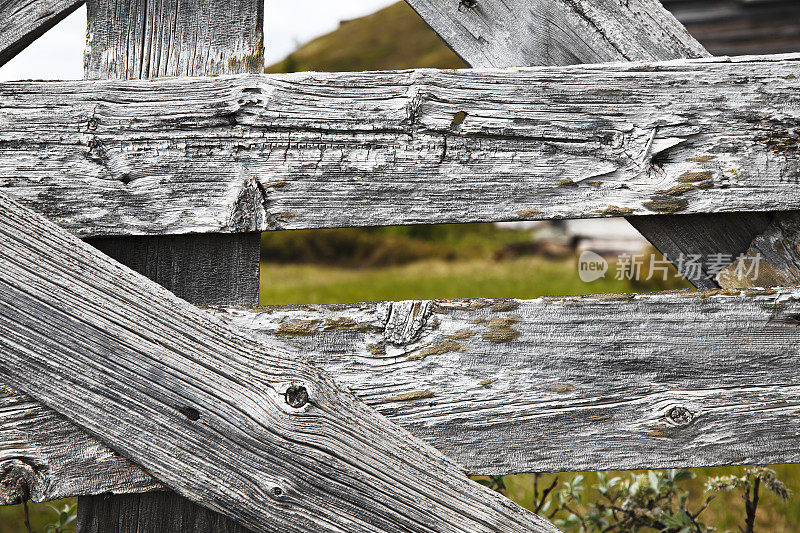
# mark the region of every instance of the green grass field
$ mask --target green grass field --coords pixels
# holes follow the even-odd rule
[[[508,261],[500,262],[479,258],[462,261],[427,260],[406,265],[375,269],[352,269],[324,267],[309,265],[288,265],[262,264],[261,277],[261,304],[336,303],[347,303],[360,301],[482,297],[493,298],[533,298],[545,295],[566,295],[608,292],[633,292],[630,282],[605,279],[589,284],[582,283],[578,277],[574,259],[559,261],[549,261],[536,257],[524,257]]]

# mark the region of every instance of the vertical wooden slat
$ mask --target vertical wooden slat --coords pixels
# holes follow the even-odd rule
[[[77,533],[93,532],[150,533],[189,532],[206,533],[245,533],[249,531],[226,517],[199,506],[172,492],[156,492],[143,494],[105,495],[79,498],[79,504]]]
[[[88,79],[103,78],[114,79],[233,74],[263,71],[263,0],[155,0],[89,0],[85,74]],[[258,303],[260,233],[231,235],[188,235],[94,239],[89,242],[108,255],[164,286],[180,297],[197,305],[245,305]],[[150,493],[124,496],[110,495],[80,498],[77,532],[164,533],[189,531],[200,533],[237,533],[247,531],[227,518],[207,510],[173,493]]]
[[[86,240],[101,251],[136,271],[157,282],[178,296],[198,306],[225,305],[254,305],[258,303],[259,280],[258,275],[260,234],[256,233],[237,234],[172,235],[152,237],[99,238]]]
[[[88,0],[87,50],[85,57],[85,73],[87,78],[121,79],[246,73],[263,71],[264,65],[263,30],[264,0],[132,0],[123,2],[118,0]]]

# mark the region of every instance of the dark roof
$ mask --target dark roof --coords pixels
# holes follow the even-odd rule
[[[714,56],[800,52],[800,0],[662,0],[664,4]]]

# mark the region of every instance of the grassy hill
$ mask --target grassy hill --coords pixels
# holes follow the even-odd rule
[[[360,18],[342,22],[337,30],[307,43],[282,61],[267,68],[267,72],[276,73],[306,71],[348,71],[385,70],[415,68],[463,68],[467,66],[456,54],[452,52],[419,16],[404,2],[399,2],[373,14]]]

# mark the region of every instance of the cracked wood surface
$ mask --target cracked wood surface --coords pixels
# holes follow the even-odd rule
[[[169,2],[158,0],[90,0],[87,7],[88,25],[84,75],[88,78],[118,79],[263,72],[263,0],[201,0]],[[90,244],[119,262],[154,281],[193,305],[252,305],[259,301],[260,233],[136,236],[86,239]],[[107,495],[81,497],[78,501],[77,533],[244,533],[245,529],[229,518],[170,492],[152,492],[119,496]]]
[[[85,74],[87,78],[119,79],[222,74],[257,73],[263,71],[263,0],[204,0],[188,2],[167,2],[148,0],[90,0],[87,4],[88,27],[85,60]],[[258,303],[260,240],[258,232],[234,235],[163,235],[91,239],[87,241],[111,257],[162,285],[178,296],[195,305],[250,305]]]
[[[65,18],[83,4],[84,0],[0,0],[0,67],[12,59],[34,41]]]
[[[468,480],[463,469],[430,446],[385,419],[332,381],[328,374],[286,352],[275,343],[264,344],[178,298],[161,287],[112,260],[35,213],[0,194],[0,327],[0,374],[5,382],[62,414],[186,498],[226,515],[254,530],[311,531],[437,530],[468,531],[555,531],[546,521],[519,507],[497,493]],[[15,457],[11,465],[27,470]]]
[[[0,129],[0,185],[19,200],[79,235],[231,232],[328,227],[594,217],[629,215],[786,210],[799,208],[797,152],[799,55],[647,63],[630,63],[527,69],[271,75],[138,81],[56,82],[20,82],[0,85],[0,102],[6,114]]]
[[[458,6],[458,2],[447,3],[434,0],[407,0],[453,50],[474,67],[558,65],[607,61],[639,61],[705,57],[710,55],[657,0],[555,0],[484,2],[469,10]],[[758,213],[742,213],[737,215],[703,214],[677,217],[667,214],[645,217],[627,217],[628,221],[666,256],[674,261],[682,257],[699,256],[699,263],[707,265],[715,254],[737,256],[745,252],[750,244],[769,224],[770,216]],[[700,288],[718,288],[717,284],[704,268],[690,281]],[[791,258],[781,257],[775,267],[779,268]]]
[[[131,0],[127,1],[87,0],[88,24],[85,69],[87,78],[120,79],[153,78],[167,76],[201,76],[262,72],[264,67],[263,0],[193,0],[189,2],[162,0]]]
[[[800,296],[798,289],[752,291],[684,292],[544,298],[529,301],[477,300],[384,302],[344,305],[209,309],[210,314],[267,344],[308,358],[388,418],[428,442],[476,475],[542,471],[570,471],[790,463],[800,462],[800,434],[797,330]],[[155,490],[162,488],[139,469],[28,398],[1,398],[0,461],[6,476],[1,501],[14,501],[14,486],[26,488],[38,500],[74,495]],[[27,433],[30,427],[41,427],[41,433]]]
[[[504,0],[500,2],[478,2],[474,8],[465,8],[459,1],[443,2],[439,0],[406,0],[462,59],[475,68],[547,65],[566,65],[582,63],[664,60],[706,57],[710,55],[657,0],[536,0]]]

